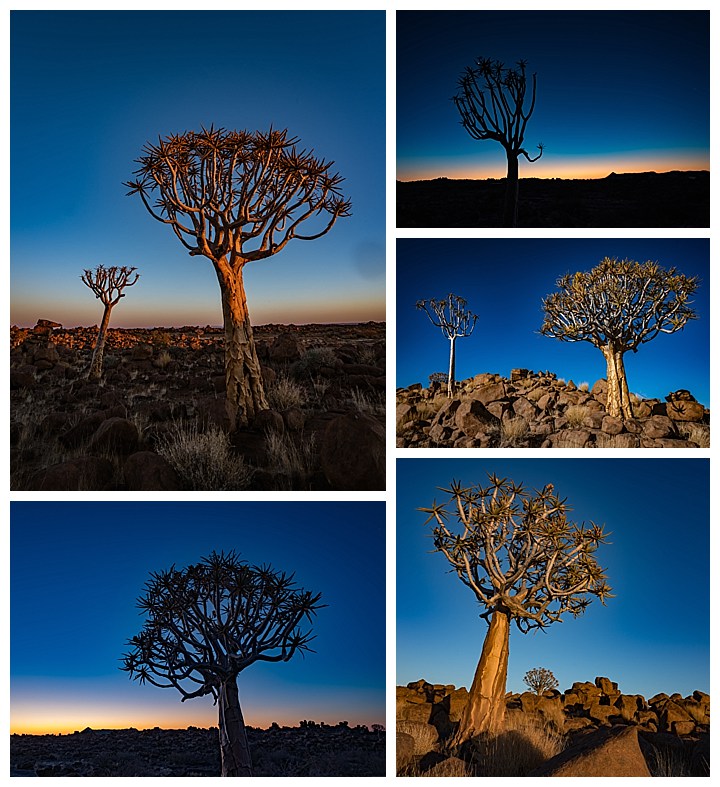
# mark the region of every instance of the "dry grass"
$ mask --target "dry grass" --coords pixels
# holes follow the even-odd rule
[[[292,407],[301,408],[305,403],[307,397],[304,388],[285,374],[281,373],[267,390],[267,399],[272,409],[279,410],[285,410]]]
[[[415,722],[410,722],[400,719],[396,723],[396,731],[411,735],[414,741],[414,755],[421,756],[433,750],[438,740],[437,730],[429,724],[422,724]]]
[[[582,426],[588,414],[588,408],[584,405],[569,405],[566,409],[564,415],[570,427],[574,428],[578,428]]]
[[[473,743],[473,761],[480,776],[512,777],[525,776],[539,766],[562,751],[566,744],[565,738],[551,725],[535,719],[522,712],[507,712],[504,732],[476,739]]]
[[[268,456],[268,467],[276,474],[278,489],[289,489],[302,488],[302,480],[312,472],[316,464],[316,447],[314,434],[307,439],[301,434],[299,440],[295,440],[291,434],[271,431],[266,434],[266,448]]]
[[[689,777],[693,775],[686,757],[676,747],[658,747],[652,746],[647,757],[648,768],[652,777]]]
[[[384,396],[381,394],[370,393],[363,391],[358,388],[353,388],[350,394],[350,400],[353,406],[359,413],[377,418],[384,419],[385,415],[385,407]]]
[[[589,383],[590,382],[584,381],[577,386],[579,391],[584,392],[589,392],[590,388]]]
[[[226,434],[216,427],[200,432],[196,424],[177,422],[158,441],[157,452],[171,464],[187,489],[202,491],[224,491],[244,489],[248,486],[255,472],[245,464],[242,456],[234,453]]]
[[[517,447],[524,441],[528,433],[529,428],[526,419],[520,416],[501,421],[499,438],[500,442],[500,447]]]
[[[708,424],[704,424],[692,422],[687,422],[679,426],[679,430],[682,436],[691,441],[696,443],[701,448],[710,448],[710,428]]]

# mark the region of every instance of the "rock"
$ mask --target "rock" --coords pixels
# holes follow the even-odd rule
[[[643,433],[646,437],[654,439],[669,437],[675,435],[675,428],[673,423],[668,416],[654,415],[649,418],[643,425]]]
[[[589,443],[591,434],[590,431],[580,429],[576,430],[568,429],[564,429],[552,436],[552,445],[556,448],[583,448]]]
[[[471,436],[483,431],[490,425],[498,423],[498,419],[488,411],[484,405],[479,401],[475,399],[463,401],[457,408],[455,412],[455,424],[465,434]]]
[[[256,416],[253,424],[254,428],[266,432],[276,432],[280,434],[284,432],[285,426],[282,415],[277,411],[270,409],[266,409],[259,412]]]
[[[622,777],[626,776],[647,777],[651,775],[640,748],[636,728],[623,726],[580,734],[568,748],[531,772],[528,776],[569,777]]]
[[[301,355],[301,350],[297,339],[292,335],[288,333],[280,333],[274,340],[269,349],[269,356],[272,361],[278,363],[287,363],[298,360]]]
[[[466,777],[471,775],[468,764],[462,759],[455,757],[448,757],[433,765],[421,775],[428,777]]]
[[[36,472],[31,479],[30,486],[33,490],[42,491],[71,491],[104,490],[113,478],[113,467],[111,462],[105,458],[94,456],[83,456],[53,465]]]
[[[154,349],[152,345],[148,343],[139,343],[133,347],[130,357],[132,361],[141,361],[150,360],[153,355]]]
[[[448,714],[450,722],[457,722],[459,721],[467,703],[469,694],[466,688],[462,687],[451,692],[448,698]]]
[[[704,417],[704,409],[703,405],[695,401],[669,401],[666,406],[667,416],[675,421],[696,422],[702,421]]]
[[[103,421],[90,439],[89,447],[91,451],[102,453],[106,452],[117,453],[125,455],[131,453],[136,449],[139,438],[138,432],[134,423],[127,419],[119,417],[112,417]]]
[[[320,447],[320,464],[327,480],[334,490],[385,490],[385,430],[380,422],[366,415],[355,413],[351,413],[339,417],[330,422],[325,430]]]
[[[154,452],[142,451],[131,454],[125,462],[123,469],[126,485],[129,490],[138,491],[174,491],[182,489],[182,484],[174,468],[162,457]]]
[[[605,677],[596,677],[594,682],[596,686],[600,689],[603,694],[609,695],[618,692],[618,684]]]
[[[528,369],[519,368],[517,369],[512,369],[510,378],[512,382],[516,382],[529,377],[531,373]]]
[[[397,732],[405,733],[411,736],[414,742],[413,751],[413,755],[422,755],[431,750],[439,738],[438,731],[432,724],[406,720],[398,720],[396,724]]]
[[[623,431],[623,423],[622,419],[612,416],[607,415],[602,419],[601,430],[607,434],[618,435]]]
[[[10,390],[33,389],[36,384],[36,380],[34,374],[26,372],[12,371],[10,373]]]
[[[396,732],[396,769],[399,771],[406,767],[410,764],[414,753],[414,740],[411,735],[401,732]]]
[[[230,428],[230,421],[226,407],[226,401],[224,397],[220,398],[213,396],[206,396],[197,400],[197,412],[201,427],[204,430],[209,427],[214,426],[227,433]]]
[[[105,413],[98,411],[87,416],[80,421],[72,428],[60,435],[59,440],[66,447],[70,448],[77,447],[90,438],[94,434],[105,419]]]
[[[504,382],[492,382],[473,389],[472,394],[472,398],[487,406],[491,402],[505,399],[507,395]]]

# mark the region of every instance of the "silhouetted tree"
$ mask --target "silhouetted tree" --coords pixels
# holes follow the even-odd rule
[[[88,377],[93,380],[100,380],[102,373],[104,348],[112,309],[124,295],[123,290],[127,287],[134,285],[139,278],[139,273],[132,276],[137,267],[113,267],[106,268],[101,264],[93,270],[85,269],[81,279],[84,283],[104,305],[103,315],[95,345]]]
[[[128,641],[133,650],[124,655],[122,668],[134,679],[163,688],[174,687],[182,694],[182,701],[211,694],[219,708],[219,735],[223,776],[252,776],[251,761],[244,722],[239,701],[236,675],[256,661],[289,661],[295,653],[310,651],[308,644],[314,637],[299,627],[304,618],[311,621],[319,607],[320,595],[295,587],[294,576],[273,570],[270,566],[250,566],[233,551],[227,554],[214,552],[196,564],[180,570],[173,567],[165,571],[153,572],[137,605],[148,616],[141,632]]]
[[[433,521],[432,534],[436,550],[444,555],[463,584],[470,588],[483,610],[479,616],[490,623],[467,702],[454,737],[453,745],[458,746],[481,733],[500,731],[504,722],[510,624],[513,620],[520,631],[543,629],[569,613],[575,616],[582,614],[594,595],[603,603],[611,595],[604,571],[594,558],[595,550],[607,539],[603,527],[592,523],[575,524],[567,519],[568,505],[556,495],[552,484],[548,484],[540,491],[527,492],[523,486],[490,474],[488,486],[465,486],[454,480],[450,489],[439,490],[450,495],[449,501],[418,509],[429,514],[426,524]],[[452,519],[456,526],[447,523]]]
[[[549,690],[556,689],[559,685],[557,680],[551,671],[545,668],[540,667],[529,670],[524,676],[523,681],[532,691],[539,695]]]
[[[461,297],[450,293],[446,299],[437,300],[433,298],[420,300],[416,304],[416,308],[425,311],[433,325],[440,328],[443,334],[450,342],[450,354],[449,371],[447,377],[447,386],[448,396],[452,396],[455,379],[455,341],[457,337],[466,337],[472,335],[478,316],[468,311],[466,300]]]
[[[293,239],[314,240],[326,234],[340,217],[350,216],[350,202],[342,197],[339,188],[343,178],[329,171],[333,163],[316,158],[311,151],[297,149],[298,138],[290,138],[287,130],[266,132],[229,131],[211,128],[167,137],[144,147],[136,180],[126,183],[131,194],[139,194],[148,212],[157,220],[168,225],[191,255],[203,255],[212,261],[220,286],[225,338],[226,405],[231,430],[250,423],[258,412],[268,408],[251,325],[243,281],[244,265],[276,255]],[[309,234],[299,234],[300,225],[314,217],[317,221]]]
[[[471,137],[478,140],[495,140],[503,146],[507,159],[507,177],[503,216],[503,226],[516,227],[519,183],[519,171],[518,160],[521,154],[531,163],[542,157],[544,147],[542,143],[537,146],[540,152],[535,158],[531,158],[523,146],[527,123],[535,108],[536,90],[536,74],[532,75],[531,94],[527,95],[526,61],[522,60],[517,63],[515,68],[505,67],[503,63],[487,58],[479,57],[474,66],[468,66],[459,81],[459,92],[453,99],[460,113],[462,124]],[[529,97],[529,106],[524,104]]]
[[[671,334],[683,328],[687,321],[698,317],[691,307],[690,297],[699,286],[699,278],[681,275],[674,267],[666,271],[654,261],[640,262],[605,257],[593,270],[563,276],[557,283],[559,290],[543,299],[545,318],[540,332],[566,342],[587,341],[600,349],[607,361],[607,393],[606,410],[610,415],[625,419],[632,418],[633,414],[623,357],[629,351],[637,352],[638,347],[662,333]]]

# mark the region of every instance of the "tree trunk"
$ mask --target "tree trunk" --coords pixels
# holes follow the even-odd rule
[[[112,305],[105,303],[104,311],[95,346],[88,375],[88,379],[93,380],[100,380],[102,373],[104,348],[106,341],[106,335],[112,309]]]
[[[218,698],[219,714],[219,735],[221,755],[221,776],[226,777],[252,776],[252,765],[245,726],[240,706],[236,680],[234,677],[220,685]]]
[[[517,222],[518,198],[519,194],[519,173],[518,156],[510,151],[506,151],[507,155],[508,169],[507,174],[503,216],[503,226],[510,227],[517,227]]]
[[[220,285],[224,324],[225,346],[226,406],[231,432],[242,426],[248,426],[260,411],[269,408],[265,396],[260,364],[257,357],[242,278],[242,268],[235,274],[222,273],[216,268]]]
[[[601,349],[606,360],[607,368],[607,392],[606,411],[609,415],[623,419],[628,419],[633,417],[632,409],[623,358],[624,352],[616,349],[611,345],[604,345]]]
[[[451,398],[453,394],[453,390],[455,379],[455,341],[456,337],[452,336],[450,339],[450,355],[448,379],[448,397]]]
[[[480,734],[499,731],[503,726],[505,711],[505,697],[509,650],[509,615],[505,612],[495,610],[492,615],[490,625],[484,642],[480,659],[463,713],[453,740],[453,746],[457,747]]]

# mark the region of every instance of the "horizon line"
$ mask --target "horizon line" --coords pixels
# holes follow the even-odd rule
[[[519,180],[566,180],[570,181],[579,180],[603,180],[613,176],[619,177],[623,176],[640,175],[657,175],[677,173],[685,174],[694,173],[705,173],[710,174],[710,169],[693,169],[687,170],[671,169],[669,170],[646,170],[634,172],[619,172],[611,171],[607,175],[595,177],[573,177],[551,176],[541,176],[519,177]],[[465,180],[478,181],[502,181],[507,180],[507,176],[499,177],[452,177],[439,175],[439,176],[424,178],[417,178],[405,180],[396,176],[396,182],[404,183],[421,182],[440,180],[465,181]]]
[[[317,321],[280,323],[271,322],[252,325],[253,329],[274,326],[306,326],[317,325],[330,326],[335,325],[348,326],[365,325],[373,323],[378,324],[385,324],[386,320],[372,320],[345,322],[332,321],[326,322]],[[188,324],[170,326],[125,326],[109,327],[107,331],[160,330],[180,330],[184,328],[209,328],[216,330],[223,331],[225,326],[206,324],[205,326]],[[79,325],[68,327],[62,325],[58,328],[53,328],[53,331],[69,331],[83,329],[96,329],[100,326],[96,323],[91,325]],[[39,321],[32,325],[19,325],[13,322],[9,328],[27,329],[31,330],[37,325]]]

